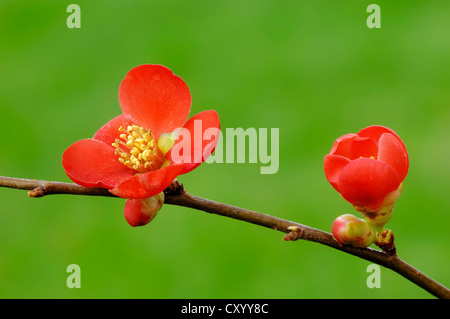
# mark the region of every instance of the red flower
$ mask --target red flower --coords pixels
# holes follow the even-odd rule
[[[178,175],[191,171],[203,162],[216,146],[220,125],[218,114],[213,110],[204,111],[187,120],[191,105],[191,97],[188,87],[180,77],[176,76],[166,67],[159,65],[142,65],[132,69],[121,83],[119,90],[119,101],[123,113],[108,122],[96,132],[93,138],[80,140],[71,145],[63,154],[62,163],[65,170],[70,179],[81,186],[105,188],[117,196],[129,199],[149,198],[164,191]],[[169,133],[181,127],[190,132],[192,143],[188,143],[189,149],[185,148],[181,151],[190,153],[192,158],[200,153],[200,160],[182,161],[174,159],[169,148],[182,142],[184,138],[176,141]],[[213,129],[216,133],[211,141],[203,139],[203,135],[207,129]],[[194,130],[194,123],[201,123],[200,137],[197,126],[195,135]],[[194,142],[194,137],[203,140]]]
[[[355,134],[348,134],[341,137],[336,140],[329,154],[325,156],[324,165],[326,178],[337,191],[358,210],[364,212],[376,212],[381,206],[394,203],[400,193],[409,166],[408,155],[404,144],[400,138],[394,131],[382,126],[370,126]],[[398,195],[388,197],[389,194],[398,190]]]

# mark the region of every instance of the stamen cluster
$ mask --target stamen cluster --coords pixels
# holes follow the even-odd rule
[[[118,160],[126,166],[141,173],[143,173],[159,169],[165,161],[164,156],[157,146],[155,140],[155,138],[151,131],[133,124],[128,126],[126,129],[121,126],[119,127],[120,139],[116,139],[112,145],[115,149],[115,154],[120,156]]]

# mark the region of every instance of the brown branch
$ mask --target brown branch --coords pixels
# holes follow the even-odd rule
[[[165,190],[165,204],[182,206],[247,222],[286,233],[283,239],[289,241],[301,239],[322,244],[372,262],[388,268],[401,275],[438,298],[450,299],[450,290],[438,282],[419,271],[396,256],[391,256],[383,252],[370,248],[359,248],[338,244],[331,234],[311,227],[272,216],[230,205],[216,202],[189,194],[178,181],[174,181],[170,187]],[[12,188],[29,190],[28,195],[32,197],[40,197],[52,194],[67,194],[116,197],[105,189],[99,188],[86,188],[72,183],[52,182],[48,181],[0,177],[0,186]]]
[[[90,196],[105,196],[116,197],[106,189],[100,188],[86,188],[73,183],[55,182],[31,179],[25,179],[6,177],[0,176],[0,186],[3,187],[14,188],[18,189],[29,190],[28,196],[33,197],[41,197],[46,195],[57,194],[89,195]]]

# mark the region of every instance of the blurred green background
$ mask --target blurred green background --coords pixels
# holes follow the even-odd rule
[[[449,211],[450,143],[450,1],[375,1],[381,8],[381,29],[368,29],[366,22],[368,1],[274,1],[253,0],[239,1],[76,1],[81,8],[81,29],[69,29],[66,25],[68,1],[0,1],[0,115],[3,127],[0,148],[0,175],[70,182],[61,166],[61,155],[69,145],[79,139],[91,137],[100,126],[121,112],[117,99],[119,83],[130,69],[141,64],[163,64],[186,81],[193,99],[191,115],[206,109],[218,110],[223,128],[280,128],[280,167],[275,175],[259,175],[260,164],[204,164],[192,173],[180,177],[189,193],[280,217],[328,231],[335,217],[354,210],[327,182],[323,172],[323,158],[336,138],[376,123],[394,129],[405,141],[411,161],[404,191],[387,226],[395,232],[399,257],[448,287],[450,283]],[[366,285],[368,262],[309,241],[283,242],[283,233],[190,209],[166,205],[150,225],[133,229],[124,220],[122,199],[56,195],[38,199],[28,198],[25,191],[0,188],[0,298],[433,298],[430,294],[390,270],[381,268],[381,289],[369,289]],[[68,289],[66,266],[75,263],[81,267],[81,289]]]

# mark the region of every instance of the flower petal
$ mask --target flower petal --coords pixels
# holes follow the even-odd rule
[[[371,139],[377,146],[379,142],[379,140],[384,133],[389,133],[393,135],[396,139],[398,139],[405,150],[406,152],[406,148],[403,143],[403,142],[399,136],[392,130],[386,127],[377,125],[373,125],[365,128],[356,134],[361,137],[367,137]]]
[[[341,195],[348,201],[355,206],[359,206],[366,207],[372,210],[378,209],[387,195],[399,187],[400,182],[394,169],[389,165],[381,161],[365,158],[361,158],[351,162],[343,168],[338,178],[338,188]]]
[[[376,156],[378,151],[376,144],[370,139],[366,137],[360,137],[355,134],[347,134],[336,140],[329,154],[338,155],[346,157],[351,160],[356,159],[362,157],[367,157]]]
[[[76,183],[85,187],[90,187],[113,188],[125,180],[133,176],[133,172],[117,160],[113,147],[97,140],[91,139],[84,139],[76,142],[67,148],[62,157],[62,164],[69,178]]]
[[[379,145],[378,160],[382,161],[390,165],[394,168],[397,173],[400,183],[404,180],[407,174],[409,166],[408,154],[405,150],[404,146],[395,136],[390,133],[385,133],[381,135],[379,141]]]
[[[346,165],[350,163],[349,159],[345,157],[337,155],[326,155],[324,159],[324,168],[326,177],[330,184],[338,191],[339,191],[337,183],[339,175],[341,171]]]
[[[126,180],[119,184],[114,188],[110,190],[111,193],[120,197],[130,199],[147,198],[155,195],[161,192],[168,187],[175,178],[180,174],[183,169],[183,164],[172,164],[161,169],[142,174],[138,174],[133,177]]]
[[[184,169],[181,175],[189,172],[196,168],[208,158],[214,150],[217,144],[220,131],[220,121],[217,112],[213,110],[208,110],[199,113],[189,119],[186,123],[183,128],[187,134],[186,138],[190,138],[190,142],[183,141],[184,137],[177,140],[172,148],[166,156],[171,162],[177,163],[181,163],[181,160],[187,158],[190,160],[184,162]],[[172,150],[176,150],[183,142],[183,145],[180,149],[180,155],[181,159],[177,160],[175,154],[172,154]],[[189,155],[183,153],[187,151]]]
[[[344,135],[335,140],[335,141],[333,144],[332,148],[329,153],[330,154],[335,154],[336,151],[338,147],[341,143],[341,142],[346,140],[350,140],[355,137],[357,136],[357,135],[353,133],[349,133],[349,134]]]
[[[188,88],[184,81],[179,77],[174,75],[170,69],[160,65],[141,65],[130,70],[121,84],[119,90],[119,100],[121,108],[124,114],[132,118],[138,125],[151,130],[156,137],[163,133],[170,132],[184,124],[188,117],[191,105],[191,96]]]
[[[119,127],[122,126],[125,128],[133,123],[125,115],[121,114],[108,122],[104,125],[97,131],[93,137],[93,139],[101,141],[109,145],[110,145],[116,141],[114,140],[120,137]]]

